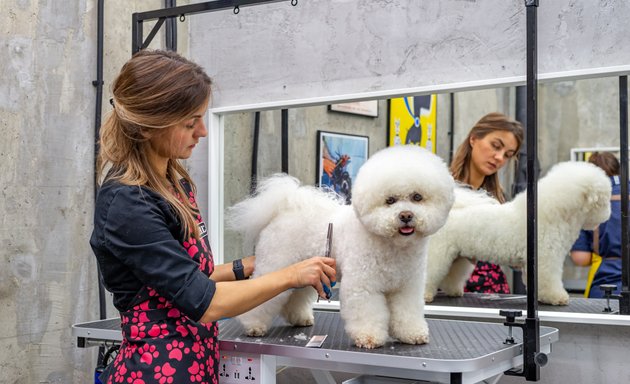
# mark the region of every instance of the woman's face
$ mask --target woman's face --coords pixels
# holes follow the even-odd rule
[[[509,159],[515,155],[518,146],[517,141],[513,133],[506,131],[492,131],[482,138],[470,137],[470,144],[472,148],[471,159],[471,166],[475,168],[481,174],[488,176],[495,173],[506,164]]]
[[[154,136],[151,140],[151,148],[161,157],[167,159],[186,159],[190,157],[194,148],[202,137],[206,137],[208,132],[203,119],[207,109],[207,105],[205,104],[191,116],[182,122],[166,129],[164,133]]]

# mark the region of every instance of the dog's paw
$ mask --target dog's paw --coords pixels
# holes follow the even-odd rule
[[[301,327],[312,326],[314,323],[314,318],[312,314],[312,312],[310,315],[306,316],[289,316],[287,320],[294,326]]]
[[[380,347],[385,344],[386,338],[368,334],[362,334],[354,336],[354,342],[357,347],[361,348],[372,349]]]
[[[263,326],[254,326],[247,328],[246,331],[247,336],[254,337],[259,337],[264,336],[267,332],[267,327]]]
[[[552,305],[560,306],[569,305],[569,294],[565,291],[563,292],[556,292],[552,294],[542,294],[539,292],[538,302],[542,303]]]
[[[444,293],[449,297],[461,297],[464,295],[464,291],[463,287],[446,287],[448,288],[443,288]]]
[[[429,334],[427,333],[425,334],[410,335],[407,337],[399,337],[397,338],[400,342],[408,344],[425,344],[429,342]]]
[[[429,303],[433,302],[434,298],[434,294],[425,292],[425,293],[424,297],[425,303]]]
[[[422,321],[412,324],[408,324],[398,329],[391,329],[392,336],[399,340],[400,342],[408,344],[424,344],[429,342],[429,330],[426,321]]]

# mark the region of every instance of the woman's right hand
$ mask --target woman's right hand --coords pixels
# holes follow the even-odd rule
[[[315,288],[319,296],[326,299],[326,293],[324,292],[323,283],[329,287],[330,287],[332,282],[336,282],[336,260],[329,257],[312,257],[312,258],[296,263],[289,267],[288,268],[293,276],[293,282],[292,284],[294,288],[301,288],[309,285]]]

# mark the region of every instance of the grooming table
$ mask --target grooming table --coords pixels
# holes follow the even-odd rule
[[[311,327],[291,327],[278,318],[265,337],[247,337],[238,321],[231,319],[219,321],[221,358],[219,368],[221,384],[256,383],[276,383],[276,369],[280,366],[310,368],[318,383],[334,383],[330,371],[353,373],[373,378],[354,382],[386,382],[375,378],[383,376],[404,380],[395,382],[409,382],[419,380],[443,383],[475,383],[501,375],[506,371],[523,365],[521,328],[512,328],[516,344],[505,344],[509,328],[501,324],[453,320],[427,319],[430,330],[430,343],[423,345],[408,345],[391,340],[382,347],[371,350],[355,347],[344,331],[343,322],[337,312],[315,311],[315,325]],[[119,319],[115,318],[73,325],[73,336],[77,337],[79,347],[102,345],[121,342]],[[546,353],[551,352],[551,344],[558,340],[558,329],[540,326],[540,351]],[[321,348],[306,348],[306,343],[315,335],[328,335]]]

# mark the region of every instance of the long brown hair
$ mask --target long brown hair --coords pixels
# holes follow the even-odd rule
[[[609,152],[593,152],[589,158],[588,162],[592,163],[603,169],[609,177],[619,175],[620,169],[620,164],[618,160],[615,155]]]
[[[450,170],[455,180],[466,183],[469,182],[469,165],[471,160],[472,148],[469,140],[473,137],[479,139],[483,139],[487,134],[497,131],[504,131],[511,132],[514,136],[517,142],[516,152],[518,152],[523,140],[523,129],[521,123],[501,113],[493,112],[482,117],[472,128],[466,138],[459,146],[454,156],[450,166]],[[499,181],[497,171],[493,174],[485,177],[480,187],[484,189],[502,203],[505,202],[505,197]]]
[[[211,80],[201,67],[176,53],[162,50],[141,50],[125,63],[112,86],[113,97],[111,101],[113,108],[100,128],[100,149],[97,165],[97,179],[101,184],[106,181],[114,180],[127,185],[147,187],[159,193],[172,206],[182,222],[184,233],[192,231],[197,238],[199,234],[191,204],[178,180],[185,179],[195,191],[195,186],[184,166],[176,159],[169,159],[166,174],[168,180],[163,180],[152,167],[147,157],[146,147],[152,137],[183,121],[208,102],[211,91]],[[170,190],[174,187],[182,198],[178,199]]]

